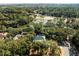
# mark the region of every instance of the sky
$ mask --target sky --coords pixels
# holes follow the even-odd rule
[[[23,3],[56,3],[60,4],[61,2],[61,4],[66,3],[64,4],[75,3],[79,3],[79,0],[0,0],[0,4],[11,4],[18,3],[16,4]]]

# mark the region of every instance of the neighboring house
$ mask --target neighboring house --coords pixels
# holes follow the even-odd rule
[[[68,21],[67,17],[64,21],[64,23],[67,23]]]
[[[17,40],[23,36],[20,34],[18,34],[12,39]]]
[[[1,32],[0,35],[0,39],[5,39],[8,33],[7,32],[3,33],[5,32]]]
[[[34,15],[33,15],[28,16],[34,18]]]
[[[64,23],[70,23],[75,22],[75,19],[74,18],[70,19],[72,18],[66,18],[64,21]]]
[[[20,39],[20,38],[25,36],[26,34],[27,36],[27,32],[23,32],[20,34],[18,34],[12,39],[16,40]]]
[[[42,41],[46,41],[46,37],[42,35],[37,35],[37,37],[36,35],[33,41],[33,42]]]
[[[27,32],[23,32],[19,35],[27,35]]]

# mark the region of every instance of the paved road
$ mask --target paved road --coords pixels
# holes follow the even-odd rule
[[[79,54],[77,50],[74,45],[66,41],[62,42],[64,44],[61,46],[63,50],[63,52],[62,56],[79,56]]]

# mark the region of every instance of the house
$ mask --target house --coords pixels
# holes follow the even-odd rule
[[[42,41],[46,41],[46,37],[43,35],[37,35],[37,37],[36,35],[33,41],[33,42],[37,42],[38,40],[38,42]]]
[[[22,32],[21,35],[27,35],[27,32]]]
[[[5,39],[8,33],[7,32],[3,33],[5,32],[0,32],[0,39]]]
[[[12,39],[17,40],[23,36],[20,34],[18,34]]]
[[[3,33],[0,33],[0,39],[4,39],[4,37]]]
[[[68,21],[67,17],[64,21],[64,23],[67,23]]]
[[[20,38],[25,36],[26,34],[27,36],[27,32],[23,32],[20,34],[18,34],[12,39],[16,40],[20,39]]]
[[[64,23],[70,23],[75,22],[75,19],[73,18],[66,18],[64,21]]]

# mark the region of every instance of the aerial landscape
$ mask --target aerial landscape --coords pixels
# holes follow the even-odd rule
[[[0,4],[0,56],[79,56],[79,4]]]

